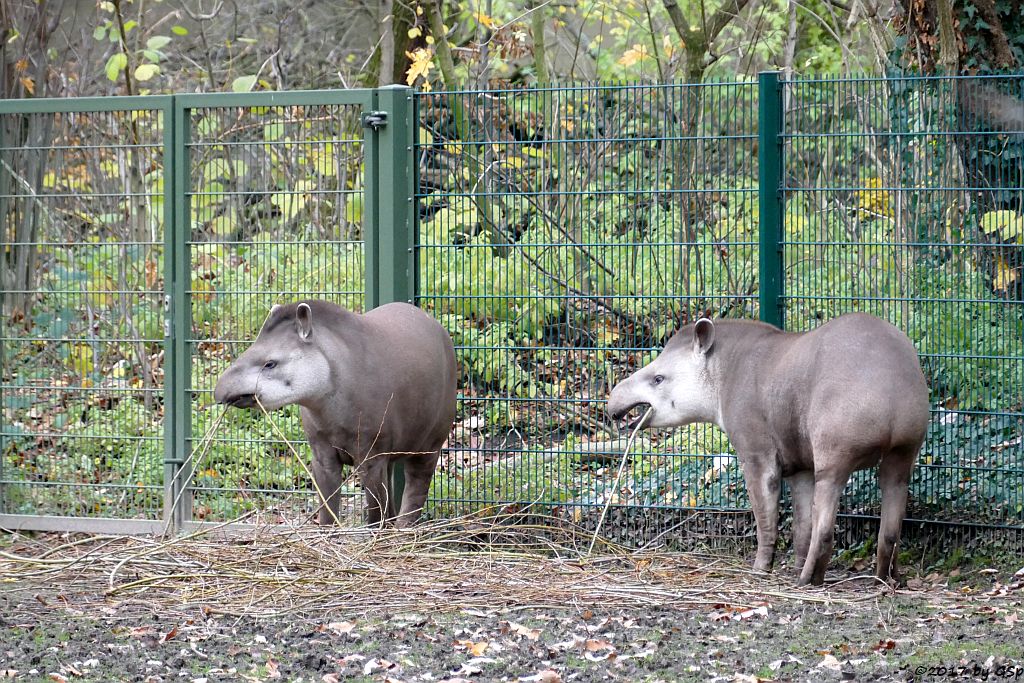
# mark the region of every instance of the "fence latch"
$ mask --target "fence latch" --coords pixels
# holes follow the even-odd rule
[[[383,111],[370,111],[368,112],[363,112],[361,116],[361,122],[364,128],[365,127],[371,128],[375,130],[385,126],[387,123],[387,112]]]

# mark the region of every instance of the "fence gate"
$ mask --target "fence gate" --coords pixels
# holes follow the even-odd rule
[[[98,530],[112,526],[100,520],[117,519],[116,529],[159,530],[163,514],[165,369],[164,219],[168,195],[162,172],[172,113],[170,97],[0,102],[0,219],[3,223],[3,314],[0,318],[2,353],[0,483],[0,527]]]
[[[4,221],[0,478],[0,528],[153,532],[201,521],[226,521],[256,513],[298,515],[315,507],[299,457],[307,456],[296,409],[275,416],[276,430],[252,413],[229,410],[211,430],[223,409],[211,402],[214,380],[260,326],[272,303],[315,295],[356,310],[393,300],[410,300],[412,209],[408,142],[412,101],[407,87],[372,90],[0,102],[0,220]]]

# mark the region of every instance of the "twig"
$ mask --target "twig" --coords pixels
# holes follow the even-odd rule
[[[654,409],[649,406],[637,423],[630,436],[623,453],[621,462],[613,484],[612,491],[607,497],[588,549],[587,553],[588,557],[592,552],[607,513],[610,506],[612,497],[618,489],[619,483],[628,459],[629,454],[638,433]]]

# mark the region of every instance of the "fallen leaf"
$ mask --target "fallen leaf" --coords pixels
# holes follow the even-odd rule
[[[561,683],[562,679],[559,673],[551,669],[545,669],[532,676],[521,677],[517,680],[521,683]]]
[[[835,671],[839,671],[841,668],[841,664],[837,658],[830,654],[826,654],[821,662],[817,666],[817,668],[824,668]]]
[[[278,663],[272,658],[268,658],[266,664],[266,668],[268,677],[272,679],[278,679],[282,677],[280,672]]]
[[[162,637],[161,642],[167,642],[176,637],[178,633],[178,627],[173,627],[166,633]]]
[[[478,657],[484,654],[488,647],[489,643],[486,641],[475,642],[470,640],[456,640],[455,643],[456,647],[465,649],[475,657]]]
[[[535,641],[539,639],[542,629],[530,628],[511,621],[506,621],[509,631],[513,633],[527,638],[527,639]]]
[[[322,683],[340,683],[340,679],[338,674],[332,673],[324,674],[321,679]]]
[[[394,665],[394,663],[383,659],[371,659],[364,665],[363,670],[364,676],[368,676],[374,671],[381,669],[386,670],[391,669]]]
[[[54,681],[57,683],[67,683],[68,679],[62,675],[58,673],[50,673],[48,676],[50,680]]]
[[[0,670],[0,678],[10,678],[12,679],[16,677],[19,671],[12,669],[7,669],[5,670]]]
[[[614,646],[610,641],[597,639],[587,639],[584,644],[584,646],[587,651],[594,652],[604,650],[613,650]]]
[[[327,629],[340,635],[350,635],[353,637],[358,637],[358,633],[354,633],[354,631],[356,624],[352,622],[344,621],[342,622],[332,622],[327,625]]]

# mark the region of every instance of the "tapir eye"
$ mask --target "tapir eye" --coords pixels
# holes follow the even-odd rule
[[[272,360],[268,360],[264,365],[263,368],[266,369],[273,369],[278,366],[277,365],[277,361]]]
[[[665,378],[663,375],[656,375],[652,380],[653,385],[658,385],[664,382]]]

